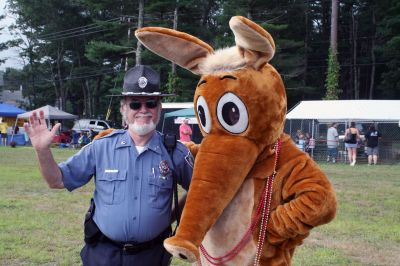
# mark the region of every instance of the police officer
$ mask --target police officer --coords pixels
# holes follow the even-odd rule
[[[170,256],[163,247],[163,240],[170,235],[170,229],[173,181],[173,174],[186,191],[189,187],[193,167],[191,154],[183,144],[177,142],[171,158],[164,145],[162,135],[155,130],[160,118],[161,108],[161,98],[168,95],[160,92],[159,75],[148,66],[139,65],[129,70],[125,76],[121,101],[120,110],[124,121],[128,126],[126,130],[117,130],[88,144],[66,161],[59,164],[55,162],[49,147],[54,136],[60,125],[56,125],[48,132],[43,113],[33,113],[25,127],[38,156],[41,173],[51,188],[65,188],[71,191],[86,184],[95,176],[95,188],[93,196],[94,203],[85,222],[85,245],[81,252],[83,265],[169,265]]]

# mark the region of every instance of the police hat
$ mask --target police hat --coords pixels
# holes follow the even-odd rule
[[[160,91],[160,78],[158,73],[148,66],[142,65],[137,65],[127,71],[124,77],[123,92],[119,95],[112,95],[115,96],[155,96],[159,97],[166,96],[172,96],[176,94],[165,94]]]

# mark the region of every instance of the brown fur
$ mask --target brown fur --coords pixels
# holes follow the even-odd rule
[[[98,133],[94,138],[95,141],[97,139],[103,137],[109,134],[115,130],[116,129],[110,128],[109,129],[103,130]]]
[[[334,218],[336,209],[336,200],[332,185],[316,164],[303,152],[298,149],[283,131],[285,116],[287,110],[285,88],[279,74],[268,62],[275,53],[275,45],[271,36],[262,27],[243,17],[233,17],[230,22],[240,59],[235,53],[235,62],[243,61],[243,66],[224,60],[220,66],[210,59],[215,53],[201,41],[190,35],[167,29],[154,27],[141,29],[136,32],[138,39],[151,50],[193,72],[202,75],[195,93],[194,102],[196,107],[201,96],[209,109],[210,131],[201,128],[204,138],[200,145],[187,145],[196,155],[193,175],[180,225],[175,236],[165,240],[164,245],[171,254],[192,262],[201,260],[204,266],[208,262],[199,254],[199,247],[202,242],[212,256],[222,256],[240,240],[254,215],[260,202],[260,197],[267,178],[274,170],[275,151],[273,147],[279,137],[283,141],[282,148],[277,166],[277,173],[273,186],[270,217],[267,226],[267,233],[260,265],[290,265],[295,248],[306,238],[313,227],[329,222]],[[248,114],[248,125],[242,132],[232,133],[223,127],[217,115],[218,103],[226,93],[232,93],[242,101]],[[236,257],[225,265],[252,265],[255,257],[255,249],[258,239],[259,230],[255,230],[252,239]],[[174,48],[179,37],[179,49]],[[189,51],[201,51],[191,55]]]

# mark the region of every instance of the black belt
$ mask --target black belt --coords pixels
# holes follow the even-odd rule
[[[118,247],[124,252],[131,254],[134,254],[150,249],[155,246],[162,243],[165,239],[169,237],[171,232],[171,228],[169,226],[168,228],[155,238],[149,241],[144,242],[140,243],[134,242],[120,242],[114,241],[110,239],[103,234],[101,232],[101,235],[99,241],[109,242]]]

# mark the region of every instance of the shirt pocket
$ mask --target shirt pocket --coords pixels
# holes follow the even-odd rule
[[[103,172],[97,176],[96,188],[97,194],[103,203],[111,205],[112,204],[119,204],[124,200],[125,196],[126,183],[127,173],[125,170],[120,170],[117,172]]]
[[[159,170],[153,167],[154,174],[152,173],[150,174],[148,179],[149,197],[149,206],[160,209],[168,208],[172,197],[173,177],[170,171],[166,176],[161,176]]]

